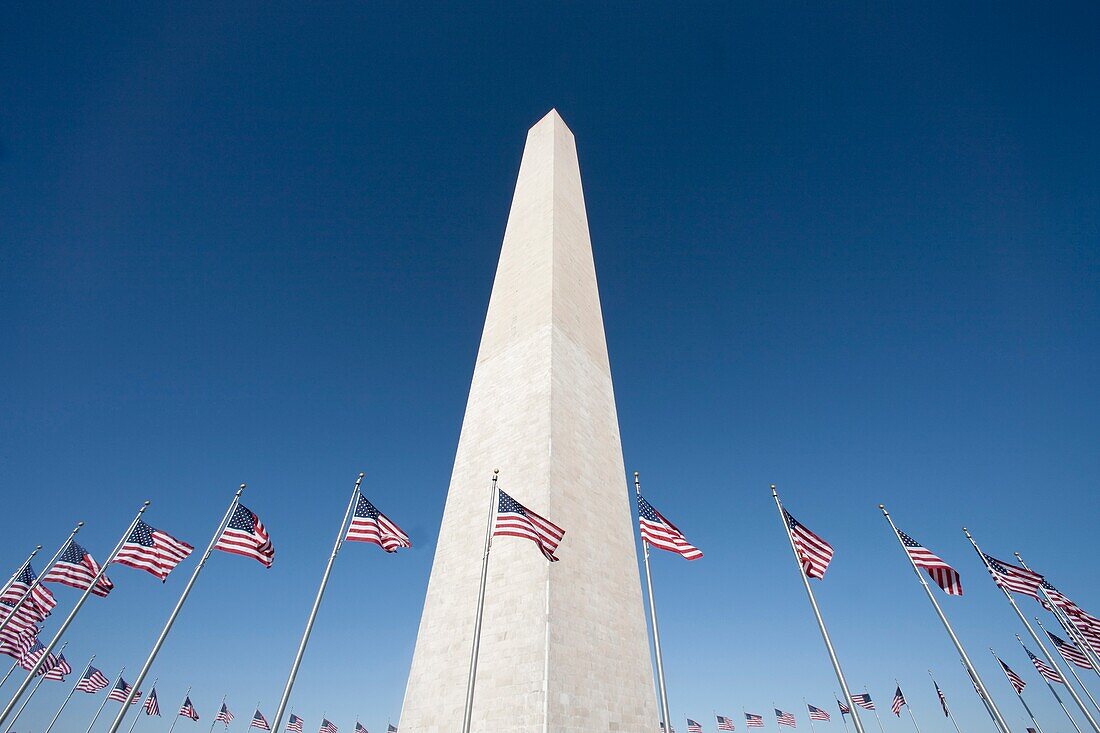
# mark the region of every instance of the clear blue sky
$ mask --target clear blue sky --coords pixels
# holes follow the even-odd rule
[[[968,595],[944,604],[1017,730],[1024,714],[985,649],[992,644],[1033,683],[1026,693],[1049,732],[1067,727],[1012,639],[1019,627],[959,532],[965,521],[996,555],[1018,549],[1084,605],[1100,612],[1095,556],[1100,420],[1100,68],[1095,4],[920,3],[920,8],[759,3],[723,9],[546,3],[442,9],[411,4],[7,4],[0,14],[0,480],[6,511],[0,557],[10,567],[35,543],[56,544],[78,518],[89,521],[81,540],[101,557],[145,497],[151,523],[202,546],[239,481],[278,546],[274,569],[231,555],[215,556],[156,665],[163,708],[173,713],[187,684],[206,722],[224,691],[239,718],[273,708],[356,472],[364,469],[370,496],[412,534],[416,548],[393,558],[361,545],[342,553],[293,700],[310,727],[324,711],[346,731],[357,712],[373,732],[398,713],[486,304],[527,127],[556,106],[577,136],[628,469],[641,471],[650,496],[707,554],[696,564],[661,555],[654,564],[675,719],[793,708],[805,728],[801,699],[832,709],[834,682],[766,486],[777,482],[794,514],[838,548],[819,597],[852,682],[885,703],[899,677],[927,731],[945,730],[925,669],[934,669],[965,731],[992,730],[875,504],[886,501],[902,527],[959,567]],[[121,566],[110,599],[92,599],[70,635],[74,666],[94,651],[106,672],[137,667],[190,572],[191,562],[165,584]],[[50,684],[16,729],[44,725],[64,690]],[[86,725],[95,700],[73,702],[69,726]],[[886,712],[887,733],[911,730]],[[60,588],[62,612],[77,594]]]

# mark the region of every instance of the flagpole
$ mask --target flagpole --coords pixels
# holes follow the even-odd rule
[[[106,704],[110,692],[121,680],[126,667],[122,667],[115,681],[111,687],[107,688],[104,698],[92,719],[85,733],[91,733],[94,726]]]
[[[1032,638],[1066,687],[1071,697],[1077,705],[1088,722],[1096,733],[1100,733],[1100,727],[1074,689],[1070,684],[1068,678],[1057,663],[1052,655],[1019,608],[1010,592],[999,583],[995,583],[1005,596]],[[963,529],[964,533],[980,557],[984,566],[993,578],[993,572],[987,559],[965,526]]]
[[[1048,688],[1063,711],[1067,716],[1077,733],[1083,733],[1080,728],[1071,715],[1058,694],[1051,684],[1049,679],[1044,675],[1040,673],[1040,677],[1044,680]],[[1028,650],[1023,643],[1019,634],[1015,634],[1017,640],[1026,653]]]
[[[1003,664],[997,656],[994,650],[990,646],[990,652],[1001,667],[1012,688],[1016,693],[1025,710],[1035,726],[1037,733],[1043,733],[1042,729],[1023,697],[1021,691],[1017,690],[1016,687]]]
[[[140,718],[144,705],[141,705],[136,712],[135,718],[130,727],[128,733],[132,733],[136,726],[136,724]],[[146,705],[149,698],[155,690],[155,686],[159,679],[160,678],[155,678],[146,699]],[[137,691],[137,683],[135,683],[132,689]],[[125,703],[123,703],[124,708],[129,705],[129,700]],[[146,715],[150,715],[147,711]]]
[[[147,500],[139,510],[127,529],[103,564],[93,580],[84,591],[46,648],[41,657],[0,714],[0,725],[6,721],[19,699],[29,686],[35,675],[74,619],[91,593],[105,574],[106,569],[116,556],[151,502]]]
[[[23,702],[5,730],[5,733],[10,733],[13,727],[39,688],[46,678],[46,674],[44,671],[37,681],[30,693]],[[63,651],[68,642],[65,642],[59,651],[59,656]],[[41,658],[45,659],[48,656],[44,651]]]
[[[217,720],[217,715],[221,713],[221,709],[224,705],[227,695],[226,693],[223,697],[221,702],[219,706],[218,712],[214,715],[212,721],[209,731],[209,733],[212,733],[213,729],[216,724]]]
[[[42,576],[52,568],[54,563],[83,526],[85,522],[79,521],[69,536],[59,547],[47,564],[42,573],[37,575],[19,599],[0,623],[0,632],[6,629],[18,610],[40,584]],[[29,564],[29,557],[27,563],[20,567],[17,574],[9,584],[9,588],[14,583],[14,579]]]
[[[22,564],[18,565],[15,571],[0,589],[0,596],[7,592],[7,591],[15,581],[22,571],[30,562],[42,548],[41,544],[36,546],[36,547],[25,560]]]
[[[902,697],[904,706],[909,714],[914,726],[916,733],[920,733],[920,731],[911,708],[911,706],[907,698],[906,699],[903,692]],[[895,677],[895,682],[898,690],[900,691],[900,683]]]
[[[950,712],[950,708],[946,703],[945,698],[940,699],[945,711],[945,714],[951,721],[957,733],[962,733],[956,721]],[[937,695],[938,697],[942,695],[942,691],[938,686],[930,670],[927,671],[937,690]]]
[[[880,733],[884,733],[884,729],[881,722],[881,719],[877,710],[877,708],[872,699],[872,711],[874,712],[880,732]],[[869,692],[869,688],[865,686],[865,694],[870,698]]]
[[[492,542],[493,526],[498,504],[498,492],[497,485],[499,473],[499,469],[494,469],[491,485],[490,501],[479,590],[477,602],[473,640],[467,686],[462,733],[470,733],[472,720],[472,714],[480,640],[486,588],[488,562]]]
[[[670,733],[671,729],[670,713],[663,664],[663,659],[654,596],[650,565],[649,543],[641,537],[648,595],[650,615],[653,634],[662,721],[665,725],[666,733]],[[637,496],[641,496],[639,474],[636,470],[634,474],[634,480]]]
[[[1010,729],[985,686],[960,641],[957,637],[920,570],[907,550],[889,513],[883,504],[878,506],[894,532],[895,537],[901,546],[905,555],[914,571],[955,647],[979,693],[985,700],[996,725],[1003,733],[1011,733]]]
[[[1074,668],[1074,664],[1063,657],[1067,667],[1077,683],[1095,708],[1100,712],[1100,707],[1083,682]],[[1038,626],[1045,632],[1049,634],[1038,617],[1033,617]]]
[[[284,713],[288,704],[292,689],[326,589],[334,563],[344,541],[349,520],[361,491],[361,484],[365,474],[360,472],[355,482],[351,496],[325,569],[301,639],[292,664],[289,674],[272,723],[272,731],[278,731]]]
[[[845,694],[857,733],[865,733],[860,716],[856,711],[856,707],[840,665],[837,655],[833,646],[808,578],[802,564],[800,556],[784,512],[784,509],[774,484],[770,487],[783,526],[795,559],[797,568],[805,589],[820,632],[824,641],[831,663],[842,691]]]
[[[178,711],[173,721],[168,732],[168,733],[172,733],[177,722],[180,716]],[[190,685],[185,693],[185,698],[184,705],[186,702],[189,697],[189,693],[191,689],[192,689]],[[47,730],[46,733],[50,733]],[[182,710],[182,704],[181,707]]]
[[[255,713],[254,715],[247,730],[252,728],[254,723],[255,723]],[[259,705],[260,701],[257,701],[256,707],[255,708],[255,712],[260,712],[259,709]]]
[[[80,682],[90,669],[96,655],[93,654],[86,666],[84,671],[77,679],[72,688],[63,701],[57,712],[46,729],[44,733],[50,733],[55,724],[70,700],[75,692]]]
[[[1070,615],[1058,606],[1044,586],[1040,584],[1039,589],[1049,605],[1050,610],[1066,632],[1082,650],[1093,666],[1094,671],[1100,676],[1100,657]],[[1020,553],[1016,552],[1014,554],[1023,567],[1030,571],[1030,569],[1024,561]]]
[[[15,670],[18,665],[18,659],[12,666],[9,670],[0,681],[0,688],[4,685],[10,676]]]
[[[842,722],[846,733],[848,733],[848,730],[844,712],[841,709],[840,713]],[[838,696],[834,693],[834,699],[839,703]],[[849,707],[851,704],[849,702]],[[851,707],[848,708],[851,710]],[[838,708],[839,710],[839,704]]]
[[[802,698],[804,703],[804,707],[805,707],[809,716],[809,721],[812,733],[816,733],[816,730],[813,721],[812,715],[809,710],[808,704],[805,698]]]
[[[154,643],[146,660],[133,683],[131,691],[114,721],[108,730],[108,733],[117,733],[127,712],[127,708],[132,702],[164,643],[170,631],[199,576],[239,502],[241,496],[247,485],[242,483],[237,490],[217,528],[166,622],[160,634]]]

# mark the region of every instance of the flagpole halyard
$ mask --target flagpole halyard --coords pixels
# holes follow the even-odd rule
[[[649,544],[643,536],[641,538],[649,604],[650,616],[653,635],[662,719],[665,726],[665,733],[670,733],[671,729],[670,712],[663,663],[663,658],[658,625],[650,566]],[[634,482],[637,496],[641,496],[639,472],[634,471]]]
[[[79,521],[67,539],[62,543],[49,561],[42,572],[36,575],[35,579],[30,583],[25,591],[8,613],[0,623],[0,633],[4,630],[15,616],[19,609],[41,583],[42,579],[52,568],[58,558],[84,525],[84,521]],[[9,587],[28,564],[29,558],[19,569],[8,586]],[[8,608],[5,603],[4,608]],[[36,550],[31,557],[38,551]]]
[[[361,485],[365,474],[360,472],[354,484],[353,491],[324,571],[308,618],[274,717],[271,725],[272,731],[278,731],[283,715],[286,710],[293,687],[329,580],[334,563],[344,541],[349,521],[361,491]]]
[[[472,720],[472,714],[480,640],[486,588],[488,562],[491,549],[494,523],[498,502],[498,486],[499,468],[494,469],[491,485],[490,504],[487,525],[480,582],[475,619],[475,623],[467,687],[462,733],[470,733]]]
[[[997,727],[1004,733],[1011,733],[1010,729],[1007,724],[958,638],[915,562],[903,543],[897,528],[884,505],[880,503],[879,507],[890,526],[904,553],[920,582],[957,651],[979,693],[986,703]]]
[[[1056,672],[1072,698],[1090,725],[1096,733],[1100,733],[1100,727],[1084,703],[1070,683],[1068,678],[1062,670],[1047,647],[1023,614],[1009,590],[995,580],[995,584],[1002,592],[1034,641],[1039,647],[1050,666]],[[993,579],[993,571],[986,557],[967,528],[963,527],[963,532],[979,556],[985,568]]]
[[[1022,705],[1035,726],[1037,733],[1044,733],[1031,710],[1022,696],[1022,692],[1017,689],[1004,665],[994,650],[990,647],[990,652],[1001,667],[1012,688],[1016,693]]]
[[[13,727],[39,688],[46,678],[46,671],[38,678],[37,682],[29,693],[5,730],[5,733],[10,733]],[[68,642],[66,641],[61,647],[59,651],[59,655],[62,653]],[[43,652],[41,656],[42,659],[47,658],[48,654]]]
[[[82,594],[43,652],[41,657],[31,670],[0,715],[0,724],[6,721],[19,699],[29,686],[34,676],[45,661],[76,616],[91,593],[105,574],[107,568],[114,559],[150,504],[151,502],[146,500],[117,544],[100,568],[98,573]]]
[[[87,663],[84,671],[77,678],[73,686],[49,724],[44,733],[50,733],[60,716],[75,692],[81,680],[87,675],[96,656],[94,653]]]
[[[1085,638],[1083,633],[1071,616],[1058,606],[1044,586],[1040,583],[1039,590],[1050,606],[1050,610],[1065,631],[1088,658],[1093,667],[1094,672],[1100,677],[1100,657],[1089,641]],[[1024,569],[1031,571],[1018,551],[1013,553]]]
[[[857,708],[845,678],[836,653],[811,587],[790,527],[775,485],[770,486],[780,519],[792,550],[798,572],[805,588],[813,613],[827,650],[830,661],[839,684],[846,698],[855,729],[859,733],[865,733]]]
[[[107,733],[117,733],[127,712],[127,709],[139,691],[139,687],[143,682],[197,580],[240,500],[240,497],[247,485],[242,483],[235,493],[225,514],[221,520],[206,549],[196,566],[151,650],[146,660],[133,683],[132,687],[122,708]]]

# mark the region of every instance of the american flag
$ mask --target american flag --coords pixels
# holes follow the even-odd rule
[[[952,567],[908,535],[899,529],[897,532],[909,556],[918,568],[924,568],[933,581],[949,595],[962,595],[961,576]]]
[[[98,668],[90,666],[89,667],[76,686],[76,690],[90,694],[94,694],[100,690],[104,689],[110,685],[109,681]]]
[[[1006,590],[1030,596],[1038,600],[1040,595],[1038,589],[1043,580],[1042,576],[1029,570],[1003,562],[987,554],[982,553],[994,580],[997,584]]]
[[[778,726],[796,727],[796,722],[792,713],[779,710],[778,708],[774,710]]]
[[[665,732],[666,728],[664,721],[660,722],[660,730]],[[670,732],[671,733],[676,733],[674,726],[669,726]]]
[[[268,533],[256,514],[242,504],[238,503],[230,520],[215,546],[215,549],[255,559],[269,569],[272,565],[275,552]]]
[[[44,674],[45,679],[55,681],[63,681],[66,676],[72,672],[72,668],[67,661],[63,653],[57,656],[57,663],[47,669]]]
[[[337,726],[325,718],[324,717],[318,733],[338,733]]]
[[[115,686],[109,694],[107,699],[110,700],[124,703],[132,688],[121,676]],[[137,705],[141,694],[139,690],[132,701],[130,705]]]
[[[387,728],[387,733],[398,733],[398,729],[395,725],[389,724]]]
[[[810,720],[829,721],[830,719],[828,712],[813,705],[807,704],[809,716]]]
[[[1041,585],[1051,599],[1069,618],[1072,623],[1080,632],[1088,643],[1096,652],[1100,654],[1100,620],[1086,612],[1070,599],[1059,591],[1051,584],[1044,580]],[[1040,603],[1050,611],[1049,604],[1040,598]]]
[[[851,710],[849,705],[836,699],[836,701],[840,712],[842,716],[847,714],[851,714]]]
[[[822,579],[834,554],[832,546],[796,520],[785,508],[784,511],[785,521],[790,532],[805,573],[810,578]]]
[[[1006,676],[1017,693],[1021,693],[1026,686],[1026,682],[1005,663],[998,657],[997,660],[1000,664]]]
[[[493,536],[513,536],[532,540],[547,559],[552,562],[559,560],[553,554],[563,537],[564,530],[525,507],[502,490],[498,490],[498,509]]]
[[[186,717],[194,721],[198,721],[200,718],[188,695],[185,700],[177,716]]]
[[[225,703],[223,703],[220,710],[215,719],[215,722],[222,722],[227,726],[231,723],[234,718],[234,716]]]
[[[355,733],[369,733],[365,727],[358,721],[356,721],[355,728]]]
[[[173,568],[195,549],[188,544],[172,537],[166,533],[153,527],[142,520],[138,520],[137,524],[117,555],[114,562],[148,572],[164,582]]]
[[[303,733],[304,723],[303,719],[294,714],[290,714],[288,721],[287,730],[293,733]]]
[[[1,602],[16,609],[11,613],[16,618],[21,618],[28,622],[40,622],[45,620],[51,613],[57,602],[51,591],[40,583],[35,585],[37,575],[28,562],[0,598]],[[29,589],[30,594],[20,605],[20,601]]]
[[[1043,677],[1051,681],[1059,683],[1064,682],[1058,674],[1056,670],[1043,661],[1038,658],[1029,650],[1025,646],[1025,650],[1036,669]]]
[[[5,628],[0,631],[0,652],[17,659],[28,650],[40,633],[40,628],[34,623],[23,618],[16,618],[10,620]]]
[[[764,727],[763,719],[761,715],[749,713],[745,713],[746,727],[752,728],[753,727]]]
[[[70,540],[65,549],[53,566],[42,578],[42,583],[51,582],[58,583],[82,590],[88,589],[99,573],[101,568],[84,548],[73,540]],[[92,593],[100,597],[106,597],[114,587],[113,582],[104,574],[92,589]]]
[[[949,710],[945,696],[940,688],[933,678],[934,685],[945,716],[946,717],[950,716]]]
[[[700,723],[689,718],[687,721],[687,733],[702,733],[702,727]]]
[[[1093,667],[1085,653],[1081,649],[1069,642],[1048,631],[1046,632],[1064,659],[1069,662],[1085,669],[1092,669]]]
[[[346,536],[346,541],[356,541],[373,543],[378,545],[387,552],[392,553],[399,548],[411,548],[411,539],[395,523],[382,513],[360,492],[358,496],[355,511]]]
[[[19,666],[25,670],[30,671],[36,667],[45,652],[45,648],[36,637],[31,645],[21,656],[19,660]],[[57,657],[51,653],[47,657],[38,671],[39,677],[58,663]]]
[[[891,708],[895,715],[900,717],[900,713],[903,706],[907,704],[903,694],[899,686],[898,685],[892,703]]]
[[[725,716],[717,715],[717,731],[735,731],[733,720]]]
[[[266,719],[260,711],[257,708],[248,728],[250,729],[254,727],[260,730],[270,731],[271,729],[269,724]]]
[[[700,550],[688,542],[682,532],[640,495],[638,495],[639,526],[641,535],[644,540],[656,548],[676,553],[688,560],[695,560],[701,558],[703,554]]]
[[[158,700],[156,693],[155,687],[151,689],[143,707],[144,707],[145,713],[149,716],[160,716],[160,712]]]
[[[869,710],[875,710],[875,705],[869,693],[855,694],[852,697],[853,702],[860,707]]]

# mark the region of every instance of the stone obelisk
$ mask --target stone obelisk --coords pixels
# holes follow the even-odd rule
[[[528,133],[477,358],[399,724],[400,733],[454,733],[461,729],[493,469],[500,468],[499,486],[523,504],[567,530],[555,563],[548,563],[529,540],[496,538],[490,556],[472,727],[473,733],[649,733],[659,728],[635,540],[608,356],[574,136],[553,109]]]

